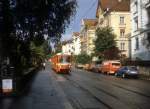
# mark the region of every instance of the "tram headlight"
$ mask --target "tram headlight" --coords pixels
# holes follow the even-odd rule
[[[61,68],[61,64],[59,62],[57,65],[58,68]]]
[[[58,65],[59,68],[61,68],[61,65]]]
[[[61,68],[61,65],[58,67]]]

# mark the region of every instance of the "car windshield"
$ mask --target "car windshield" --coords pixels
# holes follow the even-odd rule
[[[137,69],[137,67],[128,67],[129,71],[130,70],[136,71]]]

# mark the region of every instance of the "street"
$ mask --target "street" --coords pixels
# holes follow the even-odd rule
[[[150,0],[0,0],[0,109],[150,109]]]
[[[57,74],[52,70],[51,69],[49,64],[47,64],[45,70],[43,70],[39,71],[33,80],[31,85],[27,91],[20,97],[13,98],[9,97],[3,98],[0,99],[0,109],[150,109],[150,81],[141,80],[137,79],[128,79],[116,78],[115,76],[105,75],[97,73],[90,72],[79,69],[72,68],[72,70],[70,74],[69,75],[65,74]]]

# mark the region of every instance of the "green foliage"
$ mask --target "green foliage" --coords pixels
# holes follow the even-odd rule
[[[70,22],[70,17],[75,14],[76,8],[76,0],[13,0],[16,2],[16,6],[13,9],[15,13],[12,13],[18,18],[15,18],[17,22],[14,22],[20,24],[20,27],[16,27],[26,32],[30,32],[29,37],[21,36],[27,39],[30,38],[28,39],[36,38],[38,42],[39,41],[44,38],[44,34],[48,34],[49,37],[55,41],[59,39],[60,39],[62,33],[64,33],[66,28]]]
[[[112,29],[108,27],[103,27],[105,28],[99,28],[96,30],[96,34],[97,38],[94,42],[95,44],[95,54],[100,57],[102,58],[100,59],[109,59],[118,58],[119,52],[118,48],[116,47],[116,43],[115,39],[116,35],[112,32]]]
[[[55,48],[55,53],[61,53],[62,51],[62,44],[63,43],[59,42],[54,44],[56,45],[54,46]]]
[[[48,55],[52,52],[52,49],[49,43],[47,42],[49,41],[46,41],[42,44],[45,54]]]
[[[106,28],[99,28],[96,30],[96,34],[97,38],[95,42],[95,50],[97,53],[105,51],[107,49],[109,49],[115,46],[116,46],[116,44],[115,40],[114,40],[116,36],[112,33],[112,29],[108,27],[104,27]]]
[[[45,40],[44,36],[47,35],[49,40],[54,41],[59,41],[61,37],[61,34],[65,32],[65,28],[69,25],[71,19],[71,15],[72,17],[76,11],[76,0],[10,0],[1,0],[0,3],[0,18],[1,16],[0,23],[0,42],[2,47],[0,47],[0,51],[3,51],[0,54],[3,58],[7,57],[9,58],[11,63],[18,71],[19,68],[19,72],[25,68],[38,63],[45,58],[45,54],[47,54],[52,51],[51,50],[50,46],[49,48],[47,41],[46,43]]]
[[[75,59],[76,63],[85,64],[90,63],[92,59],[92,57],[86,54],[80,54],[76,56],[75,55]]]
[[[120,58],[120,53],[121,53],[117,47],[113,47],[113,48],[108,49],[103,52],[102,52],[104,60],[105,59],[111,60],[116,59],[120,59],[121,57]]]
[[[30,45],[31,55],[32,65],[38,65],[39,64],[45,59],[46,55],[44,51],[44,50],[43,46],[34,46],[36,45],[32,42]]]

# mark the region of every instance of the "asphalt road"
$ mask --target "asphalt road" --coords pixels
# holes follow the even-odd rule
[[[77,69],[73,69],[70,75],[56,75],[57,78],[63,78],[59,83],[62,88],[67,96],[67,97],[72,104],[77,109],[150,109],[150,81],[147,81],[135,79],[127,79],[117,78],[113,76],[104,75],[100,74]]]
[[[51,71],[50,65],[47,65],[45,70],[43,70],[39,71],[31,84],[31,85],[28,91],[22,96],[18,98],[0,98],[0,109],[150,109],[150,81],[141,80],[135,79],[127,79],[117,78],[113,76],[104,75],[97,73],[90,72],[78,69],[73,68],[71,73],[68,75],[60,74],[56,74],[52,69]]]

